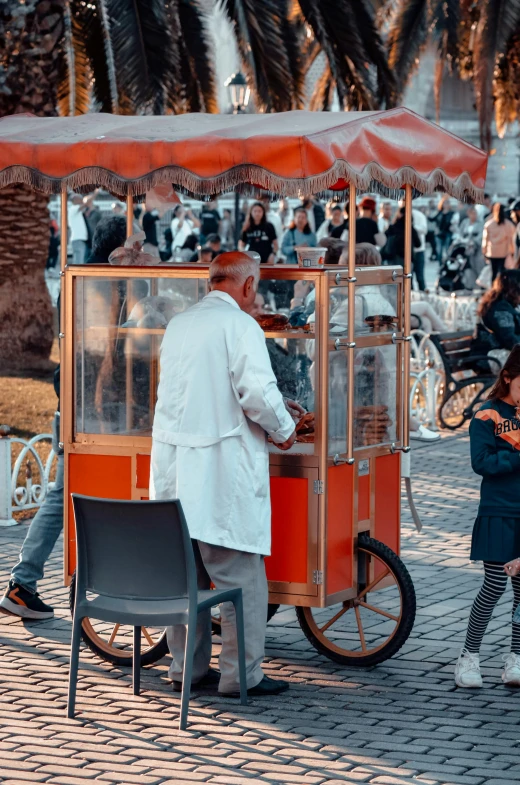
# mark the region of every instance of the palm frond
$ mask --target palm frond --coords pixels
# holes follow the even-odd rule
[[[369,0],[350,0],[358,28],[360,38],[370,61],[376,69],[377,77],[377,93],[378,103],[381,108],[394,106],[397,95],[397,86],[394,74],[389,66],[386,51],[376,23],[376,19],[369,5]],[[448,0],[454,3],[455,0]]]
[[[445,71],[445,61],[439,57],[435,65],[434,86],[434,96],[435,106],[436,122],[440,123],[441,104],[442,84]]]
[[[58,110],[61,115],[70,116],[79,115],[88,112],[90,104],[91,71],[89,59],[85,47],[84,30],[81,19],[78,19],[78,11],[77,4],[73,0],[64,6],[64,50],[65,56],[61,73],[61,80],[58,86]]]
[[[495,105],[495,117],[498,136],[503,137],[509,125],[519,118],[520,110],[520,26],[510,38],[504,51],[499,57],[495,71],[494,93]]]
[[[438,44],[439,57],[446,62],[452,72],[457,69],[461,53],[460,44],[461,4],[460,0],[437,0],[436,7],[433,12],[432,23],[435,29],[435,34]]]
[[[369,59],[358,30],[355,13],[349,0],[299,0],[300,7],[305,20],[312,30],[327,58],[336,87],[341,105],[345,108],[373,109],[376,104],[374,93],[375,81],[372,77],[369,68]]]
[[[214,113],[218,112],[212,54],[207,31],[200,7],[197,0],[179,0],[178,8],[180,25],[182,32],[182,38],[180,42],[185,50],[184,55],[181,59],[183,80],[190,111],[204,111]]]
[[[520,22],[520,0],[488,0],[482,6],[475,44],[475,73],[474,77],[479,115],[481,142],[483,149],[489,150],[491,146],[491,128],[493,113],[493,74],[498,55],[503,51],[510,37]]]
[[[429,9],[429,0],[398,0],[394,12],[390,27],[387,44],[389,55],[389,66],[394,72],[397,83],[399,94],[402,95],[407,82],[417,66],[419,57],[428,39],[430,18]]]
[[[309,53],[306,49],[307,39],[305,26],[303,24],[300,16],[289,13],[282,21],[281,33],[285,46],[289,63],[290,72],[292,76],[294,93],[293,98],[293,109],[303,109],[305,93],[305,75],[307,71],[307,61],[309,58]]]
[[[298,87],[302,79],[302,70],[293,55],[296,42],[291,42],[291,56],[288,50],[287,37],[291,35],[292,28],[286,24],[289,9],[287,0],[220,0],[220,5],[233,27],[243,68],[249,84],[255,95],[257,106],[261,111],[284,111],[295,107],[299,102]]]
[[[327,63],[322,74],[316,83],[310,101],[309,107],[311,111],[329,111],[332,105],[335,87],[335,83],[331,72],[330,65]]]
[[[163,0],[106,0],[110,24],[110,35],[113,47],[119,90],[127,97],[136,113],[144,111],[156,111],[161,108],[165,85],[174,65],[172,61],[172,42]]]

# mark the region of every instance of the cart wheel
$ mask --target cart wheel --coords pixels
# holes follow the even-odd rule
[[[379,541],[362,534],[358,539],[357,555],[359,592],[356,598],[325,608],[298,607],[296,611],[300,625],[309,642],[320,652],[334,661],[344,665],[364,667],[376,665],[393,656],[407,640],[414,624],[416,609],[415,591],[409,573],[400,558],[387,546]]]
[[[455,430],[462,426],[465,422],[471,418],[476,407],[483,402],[483,395],[492,384],[492,380],[486,383],[481,382],[473,383],[468,380],[468,384],[458,390],[440,405],[439,418],[441,427],[451,430]]]
[[[91,651],[107,662],[117,666],[132,666],[133,628],[130,626],[114,624],[87,618],[82,622],[82,639]],[[148,627],[142,627],[141,664],[145,666],[154,664],[168,653],[168,648],[165,628]],[[69,604],[72,615],[74,610],[76,577],[73,573],[69,590]]]
[[[218,606],[212,609],[212,633],[215,635],[220,636],[221,632],[221,626],[220,611]],[[267,618],[267,622],[269,622],[279,609],[280,605],[278,604],[268,604]]]

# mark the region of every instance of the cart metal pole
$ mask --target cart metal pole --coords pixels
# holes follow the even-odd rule
[[[355,393],[354,378],[355,345],[355,286],[356,282],[355,271],[356,231],[356,188],[350,183],[349,190],[349,208],[348,269],[348,329],[347,342],[348,364],[347,405],[347,463],[354,464],[353,452],[354,446],[354,397]]]
[[[409,424],[410,414],[409,395],[410,361],[411,303],[412,274],[412,185],[405,185],[405,237],[404,260],[404,284],[403,288],[404,298],[404,339],[402,349],[403,353],[403,399],[404,403],[403,412],[403,426],[402,443],[404,451],[409,448]]]
[[[59,342],[60,366],[60,401],[64,401],[66,392],[64,388],[66,376],[65,351],[65,309],[66,297],[65,268],[67,264],[68,230],[68,196],[66,183],[62,183],[60,199],[60,319]],[[63,418],[60,416],[60,429],[59,436],[60,446],[64,441],[64,427]]]
[[[126,221],[127,237],[130,237],[134,233],[133,228],[133,206],[134,208],[133,199],[133,195],[128,192],[126,200]]]
[[[126,384],[126,426],[127,432],[131,430],[133,426],[133,340],[130,335],[127,335],[125,341],[125,351],[126,373],[125,386]],[[133,223],[134,216],[133,213],[133,195],[128,191],[126,201],[126,224],[127,238],[134,234]],[[127,319],[134,305],[134,289],[132,279],[127,280],[126,317]]]

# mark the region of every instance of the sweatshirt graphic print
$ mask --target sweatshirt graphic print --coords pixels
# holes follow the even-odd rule
[[[491,516],[520,517],[520,422],[516,415],[515,407],[500,400],[493,400],[486,403],[476,412],[470,425],[470,437],[471,461],[474,472],[482,476],[481,493],[479,515]]]

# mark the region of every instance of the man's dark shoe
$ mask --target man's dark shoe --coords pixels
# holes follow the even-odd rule
[[[54,609],[50,606],[45,604],[40,598],[38,593],[32,593],[23,587],[11,580],[4,596],[0,602],[0,606],[9,612],[22,618],[33,619],[48,619],[54,617]]]
[[[257,696],[257,697],[277,695],[289,689],[290,683],[280,680],[275,680],[265,675],[264,675],[263,679],[254,687],[247,690],[247,695],[251,697]],[[238,691],[230,693],[218,693],[224,697],[239,697],[240,693]]]
[[[214,686],[218,684],[220,680],[220,672],[215,669],[210,668],[205,676],[199,681],[195,683],[192,683],[192,689],[197,688],[201,688]],[[173,690],[175,692],[182,692],[182,682],[180,681],[172,680]]]

